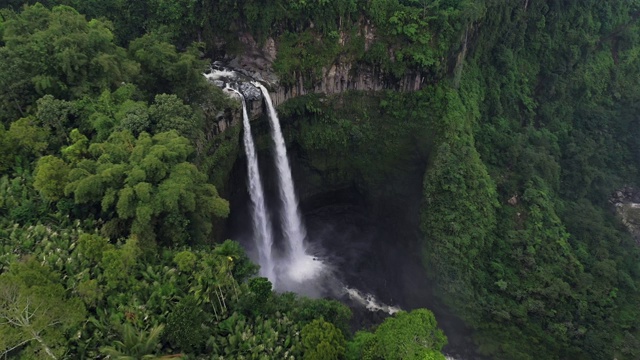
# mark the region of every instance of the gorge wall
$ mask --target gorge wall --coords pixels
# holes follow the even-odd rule
[[[264,83],[271,88],[270,92],[274,105],[279,105],[291,98],[312,93],[323,93],[329,95],[337,94],[349,90],[372,91],[388,90],[405,91],[418,91],[426,79],[420,71],[411,71],[397,79],[391,79],[381,71],[373,66],[342,56],[335,58],[330,65],[323,66],[319,70],[321,75],[310,83],[305,75],[298,73],[291,74],[296,78],[294,84],[283,85],[274,70],[274,62],[278,55],[279,44],[271,37],[267,38],[261,46],[250,33],[241,33],[237,36],[242,49],[237,54],[226,57],[222,62],[231,68]],[[366,51],[375,39],[375,31],[371,25],[362,25],[360,34],[364,39],[364,50]],[[340,38],[336,40],[340,47],[345,46],[345,34],[341,33]]]
[[[320,77],[309,83],[303,74],[295,74],[295,84],[286,85],[282,84],[273,67],[277,54],[277,44],[273,38],[268,38],[261,47],[249,33],[243,33],[238,38],[244,49],[239,53],[216,63],[227,67],[245,76],[247,80],[254,79],[263,83],[268,87],[274,106],[278,106],[290,99],[310,94],[336,95],[349,91],[373,91],[392,90],[402,92],[419,91],[425,83],[425,75],[419,71],[410,71],[399,79],[390,79],[388,75],[370,65],[338,58],[329,66],[325,66],[320,69]],[[238,111],[231,115],[222,113],[216,117],[215,134],[220,134],[231,126],[236,126],[241,123],[241,116]],[[254,121],[261,116],[263,112],[262,98],[248,98],[247,104],[250,116]],[[370,39],[374,37],[373,32],[368,27],[364,27],[365,38]],[[457,58],[464,56],[461,51]]]
[[[381,48],[389,63],[370,61],[368,55],[352,56],[345,44],[345,54],[335,51],[316,62],[294,63],[292,53],[303,57],[325,51],[316,39],[325,36],[296,27],[294,40],[279,32],[264,43],[244,34],[240,39],[242,50],[226,59],[225,63],[269,84],[282,116],[304,204],[310,214],[327,204],[327,197],[348,192],[366,204],[379,208],[374,219],[396,220],[393,210],[410,203],[411,211],[395,213],[421,217],[408,226],[415,236],[393,231],[382,243],[403,246],[416,245],[427,272],[419,286],[435,288],[436,296],[474,330],[482,353],[505,359],[531,359],[533,353],[545,358],[634,358],[640,351],[630,343],[640,338],[640,326],[624,324],[623,311],[637,313],[639,271],[633,264],[639,250],[624,226],[638,226],[635,199],[617,208],[629,210],[621,223],[608,200],[615,190],[638,182],[638,118],[634,114],[640,94],[625,74],[637,74],[637,45],[624,25],[633,23],[633,8],[618,2],[618,6],[599,4],[562,6],[557,2],[510,2],[486,2],[486,10],[472,28],[462,20],[447,36],[448,42],[432,51],[413,52],[413,62],[395,77],[393,69],[401,66],[401,49],[428,49],[431,39],[445,38],[446,27],[439,28],[432,38],[416,36],[411,21],[420,17],[397,19],[404,15],[394,12],[385,33],[402,36],[397,47],[389,40]],[[423,155],[418,188],[392,178],[412,161],[397,154]],[[347,90],[366,90],[370,100],[357,102]],[[341,28],[330,38],[339,46],[344,36]],[[397,152],[409,143],[426,148]],[[375,41],[362,45],[371,52]],[[361,109],[350,112],[343,104]],[[418,202],[402,202],[412,196]],[[316,93],[340,96],[318,97]],[[326,107],[335,109],[328,117]],[[586,303],[585,311],[575,311]],[[576,25],[580,30],[567,32]]]

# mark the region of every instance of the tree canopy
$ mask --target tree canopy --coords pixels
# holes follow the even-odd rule
[[[187,161],[193,150],[187,139],[179,136],[175,131],[162,133],[152,136],[143,132],[137,139],[127,131],[114,132],[106,142],[88,145],[88,139],[75,129],[70,136],[74,143],[61,151],[65,160],[52,156],[40,158],[36,169],[34,186],[47,200],[57,200],[65,196],[72,197],[74,204],[85,205],[104,221],[103,231],[110,237],[134,235],[144,242],[158,241],[167,245],[181,245],[204,240],[211,231],[211,223],[214,217],[226,217],[229,211],[228,203],[220,198],[214,186],[207,183],[207,176],[198,171],[197,167]]]
[[[349,309],[336,301],[276,293],[268,279],[255,277],[257,270],[237,242],[224,241],[224,219],[232,210],[224,196],[232,194],[238,157],[240,126],[219,134],[215,124],[238,115],[239,105],[201,76],[213,57],[228,59],[248,49],[260,49],[273,39],[275,59],[263,65],[279,77],[283,92],[311,93],[334,65],[344,65],[393,90],[408,77],[421,89],[414,92],[345,93],[338,96],[311,95],[289,100],[279,108],[288,142],[302,161],[310,183],[354,189],[379,211],[397,212],[411,221],[394,241],[420,253],[425,267],[430,290],[471,329],[480,354],[497,359],[640,359],[640,250],[611,205],[611,193],[640,185],[639,1],[405,0],[223,0],[217,1],[9,0],[0,2],[0,355],[9,358],[158,358],[162,357],[356,359],[440,359],[446,340],[428,309],[398,313],[369,330],[351,334]]]

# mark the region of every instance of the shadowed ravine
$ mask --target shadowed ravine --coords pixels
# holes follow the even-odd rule
[[[245,246],[251,258],[261,266],[260,275],[269,278],[277,291],[289,291],[312,297],[329,297],[338,299],[350,306],[354,314],[351,327],[355,330],[375,326],[397,311],[424,308],[432,309],[450,341],[444,352],[458,359],[477,359],[469,333],[463,323],[436,300],[426,273],[422,265],[419,227],[420,197],[426,163],[423,156],[411,156],[397,161],[398,173],[384,175],[383,188],[373,191],[351,184],[329,184],[329,188],[315,184],[308,178],[315,170],[302,150],[296,147],[287,149],[279,118],[266,89],[258,83],[252,82],[262,93],[264,115],[252,131],[244,97],[237,91],[243,103],[243,144],[245,156],[237,159],[229,180],[230,188],[231,215],[227,224],[227,237],[238,240]],[[262,147],[255,145],[253,135],[262,143]],[[306,194],[299,203],[298,194]]]
[[[327,271],[315,281],[307,281],[290,290],[314,297],[330,297],[339,299],[350,306],[354,314],[352,324],[353,330],[378,324],[389,314],[384,311],[371,311],[365,307],[368,303],[363,303],[346,292],[345,287],[357,291],[366,300],[367,293],[374,296],[378,306],[393,306],[405,310],[428,308],[435,313],[440,328],[444,330],[450,342],[444,351],[458,359],[479,359],[474,350],[469,331],[459,319],[453,315],[435,299],[420,259],[418,221],[419,197],[409,198],[405,197],[391,198],[375,205],[354,187],[315,191],[313,196],[301,199],[300,206],[301,218],[307,229],[306,243],[310,252],[322,259]],[[250,254],[256,251],[245,217],[250,203],[246,186],[246,157],[237,159],[230,181],[237,186],[231,189],[230,200],[232,209],[227,228],[227,236],[238,240],[246,246]],[[280,217],[282,209],[277,171],[270,150],[258,153],[260,167],[267,205],[274,228],[274,254],[286,251]],[[305,162],[297,151],[290,149],[289,154],[293,180],[302,193],[310,193]],[[405,181],[404,193],[420,193],[422,186],[422,174],[423,164],[416,164],[413,176]],[[269,125],[257,123],[256,131],[266,131]]]

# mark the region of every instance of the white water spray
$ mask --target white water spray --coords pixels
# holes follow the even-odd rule
[[[360,291],[356,289],[345,286],[344,289],[349,297],[351,299],[357,302],[363,306],[370,311],[382,311],[391,315],[401,310],[399,307],[391,306],[385,304],[378,301],[373,295],[369,294],[365,294]]]
[[[247,159],[248,181],[251,203],[252,203],[251,210],[254,238],[258,251],[258,262],[260,266],[260,275],[269,279],[275,287],[276,283],[275,267],[272,252],[273,238],[271,226],[266,208],[263,189],[259,172],[257,156],[251,131],[250,123],[247,111],[246,102],[243,95],[238,90],[230,89],[240,95],[243,109],[243,116],[244,134],[243,138],[245,151]]]
[[[284,265],[285,276],[297,284],[314,278],[323,271],[324,266],[322,262],[308,253],[305,244],[306,232],[298,208],[298,201],[295,192],[285,142],[282,133],[278,116],[267,89],[259,83],[253,84],[260,88],[268,108],[273,140],[275,144],[275,160],[278,173],[280,193],[282,204],[282,223],[285,240],[288,247]]]
[[[223,79],[235,79],[237,78],[237,74],[233,71],[227,70],[216,70],[212,69],[211,73],[204,73],[203,76],[209,80],[211,81]],[[228,88],[232,90],[234,89]]]

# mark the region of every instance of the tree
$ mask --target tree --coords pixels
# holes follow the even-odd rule
[[[94,94],[106,88],[114,87],[127,80],[138,71],[137,64],[127,59],[124,49],[117,47],[113,42],[113,36],[109,24],[96,19],[88,21],[69,6],[56,6],[49,10],[39,3],[32,6],[26,6],[21,13],[4,13],[9,17],[4,23],[3,39],[5,44],[0,50],[0,102],[6,109],[5,118],[15,118],[25,115],[27,108],[43,95],[49,94],[58,99],[67,100],[77,99],[86,94]]]
[[[432,312],[425,309],[419,309],[408,312],[399,312],[393,317],[386,319],[376,330],[375,334],[377,339],[376,348],[382,358],[389,360],[400,359],[409,360],[414,359],[421,360],[433,350],[440,351],[447,341],[443,331],[437,328],[437,323]]]
[[[149,107],[149,114],[152,124],[152,134],[174,130],[179,134],[187,138],[193,139],[196,131],[199,127],[196,119],[191,108],[183,103],[176,95],[161,94],[155,96],[154,104]]]
[[[128,100],[122,104],[115,116],[117,122],[119,122],[121,128],[129,131],[136,136],[138,136],[143,132],[151,132],[151,122],[149,114],[149,110],[147,104],[143,102],[139,102]]]
[[[137,101],[138,88],[134,84],[128,83],[121,83],[115,91],[108,89],[104,89],[99,96],[87,95],[80,99],[73,102],[77,119],[73,126],[77,126],[80,131],[88,135],[95,141],[105,141],[113,131],[125,129],[130,131],[136,136],[145,131],[149,132],[149,121],[147,111],[147,104],[142,101]]]
[[[258,266],[253,263],[246,254],[242,246],[238,242],[227,239],[222,243],[217,245],[214,249],[214,254],[229,259],[233,265],[231,271],[235,279],[240,283],[245,281],[252,276],[256,275],[258,271]]]
[[[187,40],[192,41],[195,35],[195,31],[200,31],[201,25],[207,17],[203,12],[202,7],[202,2],[195,0],[179,0],[175,1],[159,0],[149,0],[148,3],[153,16],[149,19],[150,26],[155,29],[167,31],[174,41]]]
[[[7,170],[11,168],[25,167],[36,157],[41,155],[48,146],[48,140],[47,142],[48,132],[44,129],[36,125],[33,117],[25,117],[11,123],[8,131],[4,131],[4,126],[0,125],[0,161],[0,171]]]
[[[49,132],[38,126],[32,117],[28,117],[26,118],[22,118],[11,123],[10,127],[6,134],[14,148],[14,154],[26,160],[30,161],[34,158],[42,155],[42,154],[49,144],[47,140]]]
[[[120,340],[116,340],[112,346],[103,347],[101,350],[102,353],[118,360],[158,360],[163,358],[156,355],[160,348],[160,337],[165,325],[159,325],[152,328],[148,331],[144,330],[137,330],[132,324],[126,323],[119,327]]]
[[[378,359],[391,360],[421,360],[430,359],[445,360],[441,352],[442,348],[447,342],[445,335],[437,326],[435,318],[432,312],[426,309],[417,309],[408,313],[403,311],[397,313],[392,317],[387,318],[376,330],[374,334],[359,331],[348,347],[349,360],[358,358],[370,360]]]
[[[65,344],[69,331],[79,324],[85,317],[85,308],[79,298],[66,298],[65,289],[58,282],[57,274],[53,273],[47,267],[43,267],[35,259],[29,259],[24,262],[12,264],[10,271],[0,275],[0,356],[23,348],[22,353],[33,355],[42,352],[50,359],[60,359],[65,352]]]
[[[188,296],[180,300],[180,301],[174,308],[167,318],[167,326],[163,336],[171,345],[175,349],[179,349],[184,352],[197,354],[201,352],[208,338],[205,325],[206,316],[193,296]]]
[[[141,251],[140,250],[137,239],[135,237],[127,239],[124,245],[119,248],[107,245],[102,247],[103,251],[101,255],[100,265],[103,270],[103,277],[106,283],[106,287],[111,290],[118,289],[124,289],[128,285],[135,281],[135,278],[131,277],[130,271],[134,268]]]
[[[72,196],[77,205],[90,205],[99,208],[98,214],[108,223],[102,229],[106,231],[122,229],[120,225],[124,222],[128,229],[125,233],[108,233],[108,237],[135,235],[141,243],[148,245],[156,240],[166,244],[182,244],[204,240],[211,233],[211,223],[215,217],[226,217],[229,211],[228,202],[220,198],[215,187],[207,182],[207,177],[194,165],[187,161],[193,150],[188,140],[178,135],[175,131],[160,133],[153,136],[143,132],[137,139],[128,131],[119,131],[112,134],[106,142],[91,144],[85,154],[86,138],[77,133],[73,137],[78,141],[62,151],[68,158],[74,159],[68,174],[68,183],[64,189],[66,196]],[[44,165],[37,175],[41,180],[38,188],[43,189],[48,180],[55,181],[57,173],[50,171]],[[47,163],[55,160],[48,158]]]
[[[375,358],[375,352],[374,354],[375,347],[376,337],[373,333],[366,331],[358,331],[355,335],[352,340],[347,343],[346,352],[346,359],[351,360],[371,360]]]
[[[205,61],[199,59],[197,48],[190,48],[184,53],[178,52],[175,46],[169,43],[166,38],[157,33],[149,33],[131,42],[129,49],[130,57],[141,64],[141,71],[135,82],[140,84],[142,89],[153,92],[148,94],[150,102],[153,93],[158,94],[176,94],[179,98],[188,103],[196,103],[203,99],[209,85],[202,74],[207,65]]]
[[[248,282],[248,292],[245,292],[242,297],[239,306],[247,316],[258,316],[272,313],[273,307],[273,299],[272,284],[267,278],[261,277],[250,278]]]
[[[33,185],[36,190],[38,190],[43,198],[50,201],[56,201],[64,197],[64,189],[67,185],[67,181],[70,170],[69,165],[61,159],[50,155],[39,158],[35,172],[35,180]]]
[[[186,250],[178,253],[174,256],[173,261],[177,266],[180,271],[185,272],[190,272],[194,270],[197,259],[197,256],[191,251]]]
[[[332,324],[321,319],[317,319],[304,326],[301,332],[301,339],[303,346],[303,359],[308,360],[337,360],[343,358],[345,351],[345,340],[343,334]]]
[[[350,333],[349,322],[351,318],[352,314],[350,309],[339,301],[331,299],[311,299],[303,297],[299,299],[299,304],[294,308],[293,315],[296,320],[304,324],[312,321],[320,317],[337,327],[346,338]]]
[[[0,124],[0,172],[4,172],[11,167],[13,158],[12,160],[11,152],[12,148],[10,142],[10,138],[6,134],[6,130],[3,124]]]
[[[36,101],[37,106],[36,117],[42,126],[50,132],[55,138],[55,143],[58,147],[68,140],[68,129],[71,124],[71,118],[75,111],[72,102],[56,99],[51,95],[46,95]]]

